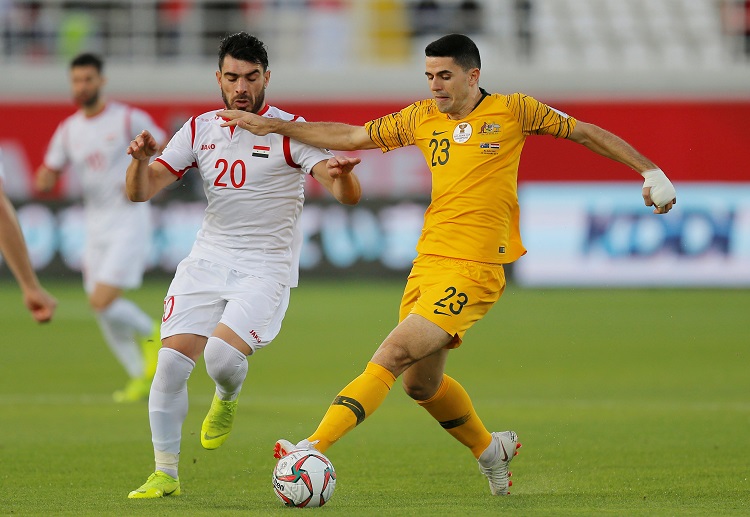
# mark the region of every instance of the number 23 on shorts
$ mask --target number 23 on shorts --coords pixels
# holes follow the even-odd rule
[[[454,286],[450,286],[445,289],[445,295],[433,304],[435,306],[434,313],[436,314],[449,316],[450,314],[456,315],[460,314],[466,304],[468,303],[469,299],[465,293],[459,292]]]

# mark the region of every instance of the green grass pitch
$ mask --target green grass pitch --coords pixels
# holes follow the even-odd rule
[[[6,278],[0,285],[0,515],[152,515],[167,516],[294,515],[298,511],[347,516],[614,515],[750,515],[750,290],[526,290],[511,286],[487,317],[468,332],[463,347],[451,352],[447,372],[463,383],[489,430],[515,429],[524,445],[511,466],[514,484],[511,497],[492,497],[469,452],[447,434],[397,386],[377,413],[328,451],[339,478],[331,503],[318,510],[286,509],[277,500],[271,488],[272,446],[278,437],[300,440],[313,430],[336,392],[361,371],[377,346],[394,325],[402,282],[323,282],[304,279],[294,292],[281,334],[271,346],[252,357],[232,437],[214,452],[201,449],[198,432],[214,390],[201,361],[189,381],[190,409],[183,430],[181,462],[182,496],[160,500],[127,500],[127,493],[141,484],[154,469],[146,404],[116,405],[110,395],[127,380],[105,346],[77,281],[46,284],[61,302],[54,323],[38,327],[21,306],[19,289]],[[142,289],[128,295],[157,318],[168,281],[151,279]]]

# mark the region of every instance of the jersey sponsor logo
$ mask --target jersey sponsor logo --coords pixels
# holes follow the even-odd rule
[[[257,343],[261,343],[262,340],[261,339],[257,332],[254,330],[250,330],[249,334]]]
[[[270,149],[272,149],[268,146],[259,146],[255,145],[257,146],[253,146],[252,155],[254,157],[265,158],[269,158],[270,154]]]
[[[453,140],[457,143],[463,143],[467,141],[471,136],[473,131],[472,126],[468,123],[464,122],[458,124],[455,128],[453,132]]]
[[[200,149],[201,151],[206,150],[214,150],[216,147],[216,145],[212,143],[213,144],[202,144]]]
[[[501,125],[493,122],[484,122],[479,130],[479,134],[499,134],[501,130]]]
[[[432,134],[432,136],[437,136],[445,133],[448,131],[433,131]]]

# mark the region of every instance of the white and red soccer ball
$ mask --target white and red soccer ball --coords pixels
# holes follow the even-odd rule
[[[334,491],[336,483],[336,474],[333,466],[326,456],[316,450],[295,450],[278,460],[273,473],[273,485],[275,494],[286,506],[301,507],[316,507],[323,506],[330,498]]]

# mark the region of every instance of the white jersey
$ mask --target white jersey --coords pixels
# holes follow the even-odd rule
[[[277,134],[258,136],[239,128],[221,127],[223,121],[215,110],[190,119],[174,136],[158,160],[179,178],[190,168],[197,168],[201,175],[208,203],[203,221],[190,255],[220,264],[240,272],[271,279],[292,287],[297,285],[299,258],[302,239],[298,223],[304,199],[305,174],[309,174],[316,164],[331,157],[331,152],[295,141]],[[272,106],[267,106],[259,113],[264,116],[289,120],[304,120]]]
[[[149,207],[147,203],[133,203],[128,200],[125,193],[126,171],[131,159],[126,150],[131,140],[146,128],[159,143],[164,142],[165,134],[144,111],[116,102],[108,102],[103,111],[92,117],[88,117],[80,110],[64,120],[55,131],[44,158],[45,167],[55,170],[63,170],[68,167],[78,174],[82,185],[87,229],[87,242],[103,240],[112,228],[127,224],[149,224]]]

